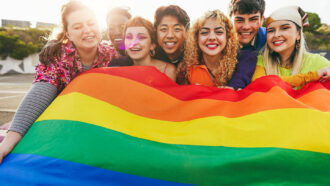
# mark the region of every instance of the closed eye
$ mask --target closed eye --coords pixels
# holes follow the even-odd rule
[[[267,34],[268,33],[270,33],[274,32],[274,29],[270,28],[268,29],[266,29]]]

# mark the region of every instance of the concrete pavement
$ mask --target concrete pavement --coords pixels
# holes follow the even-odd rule
[[[15,113],[17,108],[21,101],[32,85],[33,80],[34,78],[34,74],[12,74],[10,75],[0,75],[0,126],[11,121]]]

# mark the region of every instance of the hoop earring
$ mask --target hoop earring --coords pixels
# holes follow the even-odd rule
[[[150,55],[152,58],[155,54],[155,49],[151,49],[153,50],[150,50]]]

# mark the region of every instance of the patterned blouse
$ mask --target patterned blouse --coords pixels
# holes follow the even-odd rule
[[[63,44],[61,49],[62,51],[61,59],[59,60],[55,57],[48,60],[52,60],[55,62],[48,65],[40,64],[36,66],[36,71],[35,78],[34,82],[47,82],[57,87],[58,93],[62,91],[76,76],[83,72],[83,68],[81,60],[76,49],[70,40],[67,44]],[[114,49],[108,46],[101,44],[99,44],[96,58],[93,63],[91,68],[107,67],[113,57],[116,53]]]

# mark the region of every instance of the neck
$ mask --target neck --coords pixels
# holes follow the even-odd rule
[[[91,65],[94,61],[96,57],[97,51],[97,47],[94,47],[96,48],[85,50],[87,49],[78,49],[78,53],[80,57],[81,61],[84,65]]]
[[[171,55],[168,55],[168,56],[171,61],[175,61],[179,59],[181,56],[182,52],[181,51],[176,53],[175,53]]]
[[[292,61],[290,59],[291,56],[294,51],[294,47],[289,49],[288,49],[280,53],[278,54],[280,54],[281,62],[281,66],[283,67],[287,67],[291,65]]]
[[[205,55],[203,55],[203,59],[205,64],[208,68],[209,69],[213,72],[212,73],[217,71],[217,70],[219,66],[220,55],[211,56]]]
[[[152,63],[152,59],[150,55],[145,56],[147,57],[141,59],[135,60],[133,60],[134,66],[150,66]]]

